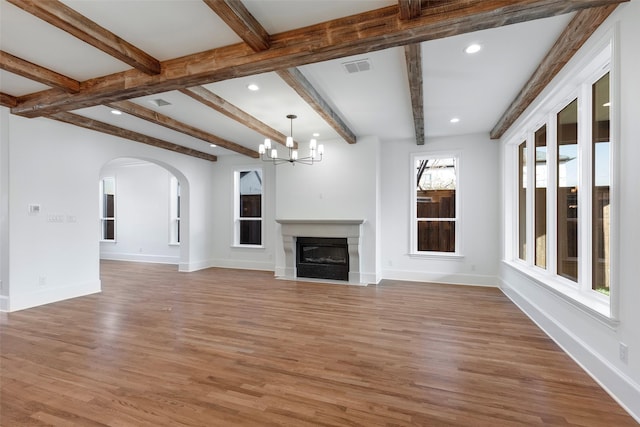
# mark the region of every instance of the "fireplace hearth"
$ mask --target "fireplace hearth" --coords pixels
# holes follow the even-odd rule
[[[305,237],[298,237],[296,241],[296,262],[297,276],[300,277],[339,280],[349,281],[349,256],[347,238],[339,238]]]

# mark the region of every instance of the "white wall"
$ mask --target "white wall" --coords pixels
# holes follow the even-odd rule
[[[215,219],[211,221],[212,233],[214,237],[213,246],[212,264],[218,267],[251,269],[273,271],[274,267],[275,227],[275,177],[273,165],[245,156],[219,156],[213,175],[212,199],[216,215]],[[236,170],[250,170],[262,167],[263,173],[263,247],[259,248],[234,246],[234,175]]]
[[[178,264],[180,260],[180,245],[169,245],[170,233],[170,180],[173,175],[165,169],[153,163],[133,159],[128,160],[110,162],[102,170],[101,177],[115,177],[116,193],[116,240],[112,242],[100,242],[100,258],[105,259]]]
[[[485,134],[476,134],[428,139],[423,146],[417,146],[413,140],[401,141],[383,146],[382,165],[382,277],[390,279],[496,286],[496,282],[499,251],[498,205],[499,201],[498,187],[499,145]],[[411,153],[438,153],[443,152],[460,153],[459,179],[460,215],[459,231],[461,240],[461,258],[409,257],[410,243],[411,200],[413,167],[410,161]]]
[[[510,266],[506,262],[501,265],[500,274],[501,285],[505,293],[515,302],[640,422],[640,288],[639,284],[640,266],[638,259],[640,236],[640,222],[637,217],[640,210],[640,144],[638,140],[640,133],[640,57],[636,44],[640,38],[640,2],[633,1],[620,5],[617,9],[576,55],[567,68],[584,58],[586,53],[610,30],[619,24],[619,49],[614,55],[614,62],[619,55],[620,83],[620,102],[619,169],[620,183],[618,188],[620,237],[614,252],[619,256],[618,280],[613,284],[617,289],[617,299],[612,295],[612,304],[618,304],[619,314],[619,324],[610,324],[556,294]],[[623,363],[619,357],[619,342],[628,345],[628,363]],[[505,210],[509,207],[508,188],[503,187]],[[567,72],[566,67],[551,84],[561,80]],[[506,161],[510,158],[503,149],[501,157]],[[509,228],[505,229],[505,240],[509,241]],[[503,215],[504,223],[509,222],[509,217]],[[502,171],[510,165],[503,164]],[[503,246],[503,254],[509,252]]]
[[[183,195],[184,213],[189,219],[181,255],[180,270],[188,271],[210,266],[213,241],[208,224],[214,216],[211,200],[213,163],[45,119],[26,119],[9,114],[7,108],[2,108],[3,122],[8,122],[8,135],[2,131],[2,147],[8,144],[9,160],[9,192],[3,190],[2,197],[9,197],[9,210],[8,263],[10,299],[7,309],[15,310],[100,291],[99,266],[99,231],[97,185],[101,168],[110,160],[121,157],[139,158],[156,162],[170,168],[177,177],[182,173],[189,194]],[[28,204],[40,204],[42,209],[39,215],[28,216]],[[49,217],[63,221],[50,222]]]
[[[5,107],[0,107],[0,311],[4,311],[8,310],[9,297],[9,249],[8,245],[9,233],[9,219],[8,215],[9,197],[8,189],[9,175],[9,116],[8,111]]]
[[[361,280],[366,283],[376,283],[380,280],[379,263],[379,233],[380,221],[378,212],[380,200],[379,175],[380,141],[374,137],[363,137],[355,144],[350,145],[341,140],[324,142],[326,149],[323,161],[312,166],[283,164],[275,167],[276,181],[276,205],[275,218],[280,219],[365,219],[362,229],[360,254],[361,266]],[[276,229],[276,271],[284,271],[285,261],[279,225]]]

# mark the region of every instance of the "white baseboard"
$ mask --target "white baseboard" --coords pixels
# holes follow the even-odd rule
[[[450,284],[477,286],[498,287],[497,276],[464,274],[460,273],[443,273],[419,271],[405,270],[386,269],[382,271],[382,279],[422,282]]]
[[[274,271],[274,266],[273,262],[267,261],[259,261],[236,259],[214,259],[211,266],[216,267],[223,268],[238,269],[249,270],[270,271]]]
[[[175,256],[167,256],[146,254],[132,253],[100,253],[100,259],[105,260],[121,261],[136,262],[153,263],[166,264],[172,264],[176,265],[179,264],[179,257]]]
[[[71,285],[39,289],[35,291],[21,294],[17,292],[12,293],[9,298],[8,311],[12,312],[73,298],[79,297],[101,292],[101,282],[98,280],[89,282],[75,284]]]
[[[204,260],[202,261],[184,263],[182,262],[178,263],[178,272],[192,272],[205,269],[210,268],[214,266],[212,260]]]
[[[0,312],[8,312],[9,310],[9,298],[6,296],[0,296]]]
[[[515,304],[557,344],[637,421],[640,423],[640,386],[615,366],[611,364],[601,355],[577,336],[563,326],[548,313],[501,279],[500,287],[504,294]]]

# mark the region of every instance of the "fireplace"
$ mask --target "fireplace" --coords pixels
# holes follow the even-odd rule
[[[343,283],[353,285],[366,285],[367,281],[361,272],[361,232],[365,219],[275,219],[281,227],[282,239],[282,246],[284,258],[281,265],[277,260],[275,276],[279,278],[291,280],[333,280],[337,283]],[[342,276],[339,280],[331,279],[319,279],[315,277],[305,276],[304,267],[302,273],[298,268],[298,259],[300,251],[297,246],[298,241],[302,242],[306,238],[326,238],[344,243],[346,240],[346,248],[339,250],[346,251],[346,256],[338,256],[334,254],[329,257],[334,264],[338,264],[338,259],[342,258],[347,261],[340,261],[347,272],[347,279]],[[325,247],[323,251],[329,249]],[[313,251],[309,253],[314,255]]]
[[[296,242],[296,262],[297,276],[301,277],[340,280],[349,281],[349,261],[348,244],[346,238],[303,237],[297,237]]]

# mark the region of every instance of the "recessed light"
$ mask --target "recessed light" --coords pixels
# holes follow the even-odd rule
[[[259,86],[257,84],[253,83],[252,83],[248,85],[247,88],[252,91],[257,91],[259,90]]]
[[[218,146],[215,144],[210,144],[210,147],[214,148]]]
[[[474,43],[466,47],[464,51],[468,54],[473,54],[479,52],[482,48],[482,46],[480,44]]]
[[[321,136],[320,135],[320,134],[316,132],[317,133],[313,133],[312,136],[317,137]]]
[[[455,117],[450,119],[450,123],[457,123],[461,120],[459,118]]]
[[[121,115],[122,113],[121,111],[117,110],[113,109],[115,110],[111,110],[111,114],[116,115]]]

